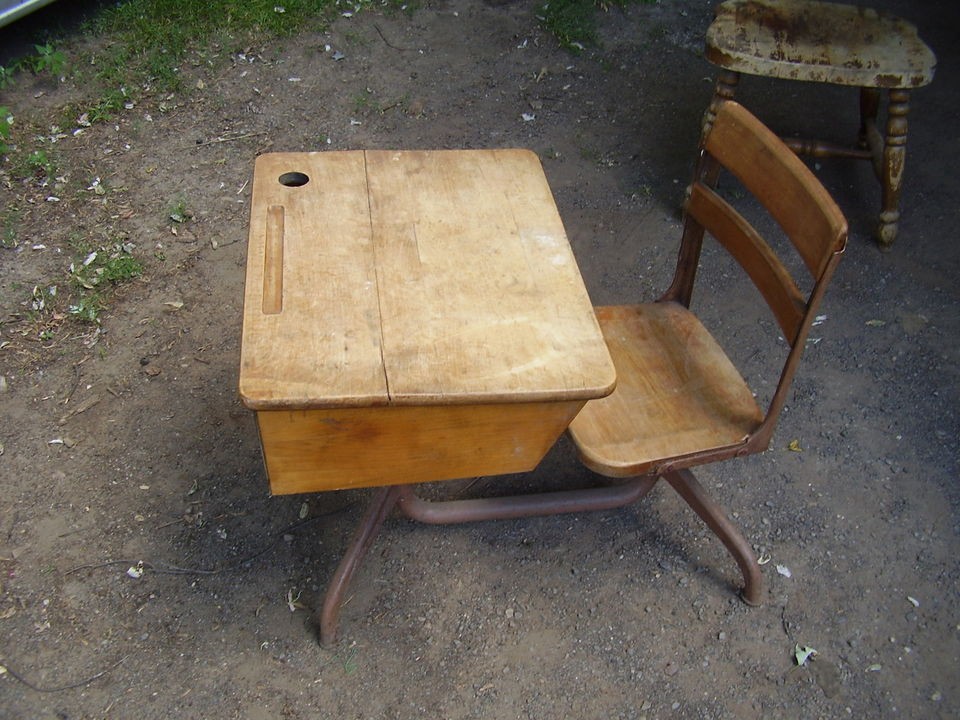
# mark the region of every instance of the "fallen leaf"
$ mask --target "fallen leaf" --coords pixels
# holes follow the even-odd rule
[[[294,612],[298,609],[305,609],[305,607],[299,600],[301,596],[301,592],[297,592],[294,596],[294,589],[292,588],[287,590],[286,601],[290,612]]]
[[[803,666],[811,657],[815,657],[818,653],[815,649],[807,646],[801,646],[800,644],[796,644],[794,652],[794,657],[798,666]]]
[[[802,452],[802,449],[800,445],[799,440],[795,439],[789,442],[787,449],[794,452]]]
[[[886,325],[886,321],[878,319],[873,319],[866,322],[866,326],[871,327],[877,328],[878,327],[882,327]]]

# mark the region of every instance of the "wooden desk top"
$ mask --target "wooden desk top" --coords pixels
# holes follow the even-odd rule
[[[771,77],[865,87],[908,88],[925,85],[933,79],[936,59],[929,47],[919,38],[916,27],[902,19],[867,8],[831,2],[817,2],[813,0],[728,0],[718,6],[715,19],[707,31],[705,57],[714,64],[738,72]]]
[[[410,405],[437,405],[589,399],[609,394],[615,385],[615,372],[540,163],[533,153],[521,150],[271,153],[257,158],[253,188],[242,338],[240,392],[246,405],[255,410]]]

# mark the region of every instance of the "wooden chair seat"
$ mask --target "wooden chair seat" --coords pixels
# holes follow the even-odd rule
[[[729,448],[735,450],[765,419],[749,387],[713,337],[690,310],[675,302],[655,302],[641,305],[598,307],[596,313],[617,371],[618,384],[613,394],[587,404],[569,427],[584,463],[595,472],[611,477],[632,477],[654,470],[667,458],[673,467],[682,466],[682,458]]]

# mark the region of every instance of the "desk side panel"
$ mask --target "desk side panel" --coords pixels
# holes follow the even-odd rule
[[[532,471],[579,411],[584,401],[458,406],[359,408],[294,411],[259,411],[257,416],[271,491],[275,494],[301,493],[370,486],[412,483]]]

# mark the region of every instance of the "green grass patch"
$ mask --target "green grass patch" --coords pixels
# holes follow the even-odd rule
[[[12,114],[7,107],[0,106],[0,155],[6,154],[10,149],[9,143],[13,126],[14,119]]]
[[[112,287],[132,280],[143,274],[143,264],[132,255],[132,247],[121,244],[108,248],[98,248],[75,260],[70,266],[70,278],[77,292],[76,302],[69,306],[68,311],[75,318],[87,323],[99,324],[101,311],[106,307],[105,294]]]
[[[204,3],[193,0],[129,0],[103,9],[87,26],[92,34],[107,37],[113,41],[92,57],[98,79],[107,84],[134,86],[147,84],[159,92],[175,92],[180,90],[179,66],[189,54],[203,52],[212,45],[218,45],[230,52],[242,50],[248,43],[289,35],[307,29],[323,29],[337,7],[337,0],[208,0]]]
[[[597,12],[606,10],[611,6],[623,7],[634,2],[652,3],[656,0],[549,0],[541,8],[540,20],[543,26],[556,37],[562,46],[577,54],[586,48],[597,44]]]
[[[17,231],[21,218],[21,214],[18,208],[12,207],[8,207],[0,213],[0,247],[9,249],[18,247],[18,239]]]

